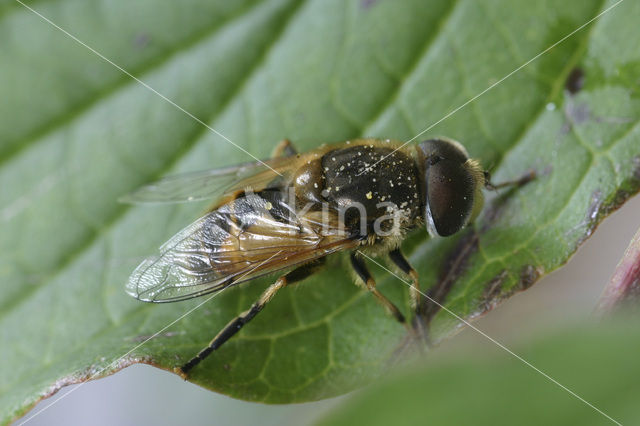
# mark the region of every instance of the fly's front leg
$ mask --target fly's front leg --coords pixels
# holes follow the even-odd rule
[[[399,248],[389,252],[389,258],[401,271],[409,276],[412,282],[410,289],[410,293],[411,305],[414,313],[412,333],[414,337],[420,338],[428,344],[429,340],[425,324],[422,317],[424,304],[422,302],[422,294],[419,287],[419,280],[417,271],[412,267]],[[424,348],[420,347],[421,351]]]
[[[213,339],[206,348],[202,350],[194,357],[181,367],[175,371],[186,379],[189,371],[208,356],[212,352],[216,350],[233,336],[247,323],[257,315],[272,298],[278,290],[303,279],[314,273],[323,263],[324,258],[321,260],[301,266],[282,276],[266,289],[257,301],[250,308],[228,323]]]
[[[279,142],[273,150],[271,158],[286,157],[292,156],[297,154],[298,152],[290,140],[284,139]]]
[[[387,298],[377,290],[375,281],[374,279],[368,270],[362,258],[358,256],[354,251],[350,257],[352,267],[363,282],[365,286],[376,298],[397,321],[405,325],[410,330],[405,318],[399,309]]]
[[[484,172],[485,188],[489,190],[495,190],[506,187],[515,187],[524,185],[528,183],[537,177],[537,173],[532,170],[523,175],[519,178],[514,180],[502,182],[497,184],[491,182],[491,174],[487,171]]]
[[[418,316],[421,305],[421,293],[419,287],[418,272],[411,266],[406,258],[398,248],[389,253],[389,258],[401,271],[409,276],[412,282],[410,289],[411,307]]]

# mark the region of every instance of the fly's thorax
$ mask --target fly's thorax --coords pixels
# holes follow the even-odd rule
[[[240,194],[234,199],[221,206],[206,217],[202,232],[207,234],[203,241],[208,241],[209,246],[202,247],[209,256],[210,266],[222,274],[231,274],[242,270],[264,259],[264,253],[279,247],[306,247],[311,240],[316,241],[320,237],[304,227],[304,220],[292,206],[294,201],[288,187],[281,189],[266,189],[258,192],[246,191]]]
[[[322,192],[324,189],[324,175],[322,171],[322,164],[321,157],[308,160],[296,170],[293,180],[294,191],[297,207],[300,208],[304,205],[311,203],[315,206],[323,202]]]
[[[321,159],[324,187],[323,198],[344,215],[345,224],[353,229],[360,227],[361,232],[380,234],[393,232],[392,227],[399,225],[403,227],[410,226],[420,215],[420,196],[417,165],[414,158],[403,150],[393,151],[398,147],[394,145],[386,146],[383,142],[369,141],[328,151]]]

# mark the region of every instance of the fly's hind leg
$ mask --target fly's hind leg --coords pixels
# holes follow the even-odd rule
[[[284,139],[278,143],[272,152],[271,158],[286,157],[292,156],[297,154],[298,152],[290,140]]]
[[[302,280],[314,273],[324,263],[324,259],[319,260],[299,267],[280,277],[262,293],[260,297],[250,308],[228,323],[213,339],[206,348],[202,350],[194,357],[181,367],[175,371],[186,379],[189,371],[214,351],[221,347],[224,343],[237,333],[241,328],[257,315],[272,298],[278,290],[286,286]]]
[[[377,290],[375,281],[374,279],[368,270],[362,258],[358,256],[354,251],[350,257],[352,267],[363,282],[365,286],[376,298],[397,321],[403,324],[411,331],[404,316],[395,304]]]

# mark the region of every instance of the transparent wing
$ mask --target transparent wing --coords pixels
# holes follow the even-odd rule
[[[243,188],[250,186],[258,190],[267,186],[270,182],[281,181],[283,176],[288,175],[292,162],[283,158],[277,158],[263,162],[252,162],[228,167],[169,176],[147,185],[143,186],[135,191],[120,198],[121,202],[137,204],[151,204],[174,203],[216,199],[226,193],[232,192],[236,188]]]
[[[330,214],[323,222],[320,213],[308,213],[298,216],[289,206],[284,192],[268,191],[269,195],[251,194],[237,199],[204,216],[178,233],[160,248],[160,256],[147,259],[138,266],[129,279],[126,292],[140,300],[152,302],[169,302],[187,299],[218,291],[228,286],[253,279],[259,276],[312,261],[337,251],[354,247],[358,244],[339,224],[337,214]]]

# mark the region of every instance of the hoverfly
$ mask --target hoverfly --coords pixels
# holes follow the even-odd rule
[[[287,139],[278,144],[271,160],[165,178],[135,191],[123,200],[136,203],[181,202],[208,199],[216,200],[209,212],[176,234],[160,248],[159,256],[146,259],[132,272],[126,292],[140,300],[150,302],[174,302],[204,295],[278,271],[284,272],[249,309],[228,323],[213,339],[210,344],[178,370],[184,376],[196,365],[230,338],[261,311],[278,290],[306,278],[319,269],[327,256],[340,251],[351,250],[350,263],[362,286],[373,294],[396,320],[406,324],[405,317],[395,305],[376,289],[376,284],[359,251],[376,255],[388,254],[390,261],[411,278],[411,304],[415,311],[421,303],[417,273],[399,249],[406,233],[424,224],[431,236],[449,236],[459,231],[477,217],[483,205],[483,187],[490,188],[524,182],[518,181],[493,186],[477,160],[470,159],[464,147],[454,140],[438,138],[407,146],[398,141],[371,139],[360,139],[321,147],[306,153],[298,153]]]

